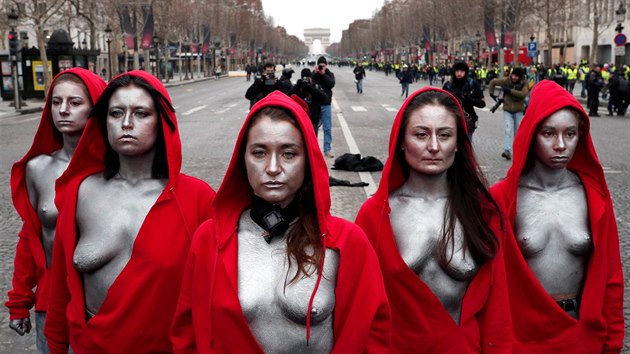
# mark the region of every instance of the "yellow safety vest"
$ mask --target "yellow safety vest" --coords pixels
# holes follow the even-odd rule
[[[578,73],[578,69],[576,68],[572,69],[568,68],[567,70],[567,74],[568,80],[577,80]]]

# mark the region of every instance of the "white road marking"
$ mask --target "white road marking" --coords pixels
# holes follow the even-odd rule
[[[205,109],[208,106],[206,105],[201,105],[203,106],[198,106],[191,109],[181,114],[184,116],[186,116],[201,110]]]
[[[365,112],[368,110],[365,107],[361,106],[351,106],[352,109],[356,112]]]
[[[352,134],[342,113],[337,113],[337,117],[340,123],[341,128],[349,148],[350,153],[355,154],[360,154],[360,151]],[[363,187],[367,197],[371,197],[377,190],[376,185],[372,177],[371,172],[358,172],[360,178],[362,182],[368,183],[368,186]],[[338,107],[335,99],[333,97],[333,105]]]
[[[395,107],[390,106],[392,105],[386,104],[381,104],[382,107],[386,110],[390,112],[398,112],[398,109]]]

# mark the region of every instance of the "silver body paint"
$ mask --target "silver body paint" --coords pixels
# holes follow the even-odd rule
[[[558,171],[554,171],[554,176],[546,176],[543,171],[535,169],[534,172],[522,175],[519,185],[516,216],[514,228],[519,246],[524,257],[534,274],[548,293],[554,298],[580,294],[588,257],[592,249],[592,241],[589,225],[587,201],[583,185],[577,176],[565,169],[563,178],[558,179]],[[540,183],[547,182],[552,178],[555,183]]]
[[[135,239],[147,215],[164,188],[167,180],[149,179],[131,182],[117,176],[107,181],[100,174],[90,176],[83,181],[79,189],[76,216],[76,220],[79,233],[79,240],[75,250],[73,261],[76,269],[83,274],[86,310],[95,315],[101,306],[109,289],[130,259]]]
[[[326,250],[323,276],[314,300],[311,318],[311,332],[310,345],[306,347],[306,315],[309,301],[317,279],[317,272],[306,278],[300,278],[295,282],[284,286],[296,273],[295,261],[289,270],[286,252],[286,236],[273,238],[268,245],[262,236],[264,230],[253,222],[247,209],[240,217],[238,228],[238,296],[245,317],[254,336],[266,353],[330,353],[334,345],[333,324],[333,313],[335,305],[335,290],[339,260],[338,252],[330,249]]]
[[[417,274],[432,291],[458,325],[460,321],[462,300],[469,282],[478,271],[478,267],[475,263],[469,251],[464,252],[462,248],[463,242],[463,236],[461,225],[457,222],[455,230],[455,246],[447,248],[447,260],[451,259],[450,264],[441,264],[437,257],[438,241],[442,232],[444,217],[444,211],[447,201],[447,197],[427,198],[406,192],[404,186],[390,194],[389,203],[391,208],[390,219],[398,249],[402,258],[412,271]]]

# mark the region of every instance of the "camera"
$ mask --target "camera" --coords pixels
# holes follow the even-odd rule
[[[264,85],[271,85],[269,86],[275,85],[276,81],[275,80],[275,74],[273,73],[269,73],[271,74],[265,74],[264,77]]]

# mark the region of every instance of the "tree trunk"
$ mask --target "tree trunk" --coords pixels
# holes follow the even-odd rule
[[[51,75],[48,64],[48,60],[46,50],[46,46],[44,38],[41,23],[38,17],[35,21],[36,36],[37,42],[40,52],[40,57],[42,61],[43,68],[44,84],[44,92],[45,98],[48,93],[49,88],[51,84]]]
[[[588,61],[592,64],[596,62],[597,55],[598,49],[598,42],[599,20],[599,13],[596,0],[592,0],[593,8],[593,33],[591,47],[591,54]]]

